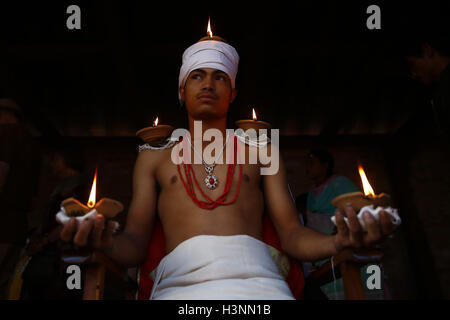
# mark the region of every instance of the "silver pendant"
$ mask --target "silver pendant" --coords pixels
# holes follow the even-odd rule
[[[205,181],[206,187],[212,190],[213,190],[218,187],[219,182],[218,178],[213,174],[209,174],[205,179]]]
[[[214,170],[215,164],[211,165],[206,165],[205,163],[205,170],[208,174],[212,174],[213,170]]]

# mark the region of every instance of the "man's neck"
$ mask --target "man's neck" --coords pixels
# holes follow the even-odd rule
[[[219,130],[222,134],[223,139],[225,140],[226,136],[226,126],[227,122],[226,118],[206,120],[197,120],[190,117],[189,118],[189,132],[193,141],[198,140],[203,140],[204,132],[210,129],[214,129]],[[194,125],[194,121],[201,121],[201,130],[200,132],[199,128],[197,124],[197,130],[195,130]],[[208,144],[211,142],[205,141],[204,141],[203,145]]]

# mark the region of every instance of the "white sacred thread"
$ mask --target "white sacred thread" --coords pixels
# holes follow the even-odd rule
[[[227,137],[225,142],[220,153],[216,159],[214,159],[213,163],[209,165],[204,161],[202,156],[198,154],[194,146],[191,142],[189,138],[187,138],[187,139],[193,150],[202,160],[203,164],[208,175],[207,176],[204,181],[206,186],[211,190],[215,189],[218,185],[219,181],[217,177],[213,172],[216,165],[216,163],[221,157],[225,147],[227,145],[228,141],[230,135],[227,132]]]
[[[336,279],[334,265],[334,256],[332,256],[331,259],[332,272],[334,281],[333,284],[334,284],[334,288],[335,298],[337,297],[337,292]]]
[[[217,161],[221,157],[225,147],[228,142],[229,136],[231,136],[227,133],[226,141],[225,142],[220,153],[219,153],[218,157],[216,157],[211,165],[208,165],[203,159],[203,158],[197,151],[191,142],[189,138],[187,138],[187,140],[190,145],[192,149],[202,161],[205,167],[208,166],[215,166]]]

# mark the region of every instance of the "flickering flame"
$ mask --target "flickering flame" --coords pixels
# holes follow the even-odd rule
[[[156,127],[157,126],[159,121],[158,116],[154,121],[153,126]]]
[[[210,35],[208,36],[212,38],[213,37],[213,33],[212,32],[210,22],[210,17],[208,20],[207,34]]]
[[[375,193],[370,184],[365,174],[364,170],[360,164],[359,166],[359,172],[362,182],[365,196],[375,196]]]
[[[95,206],[96,200],[96,193],[97,175],[97,167],[96,169],[92,186],[89,198],[87,205],[89,208],[93,208]]]
[[[254,120],[256,121],[257,119],[257,117],[254,109],[252,107],[253,119]]]

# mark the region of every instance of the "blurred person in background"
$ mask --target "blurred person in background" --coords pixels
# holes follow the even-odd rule
[[[28,214],[31,210],[34,198],[37,193],[41,161],[37,146],[31,134],[23,122],[23,113],[18,104],[13,99],[0,99],[0,226],[0,301],[8,298],[10,284],[13,276],[15,267],[26,242],[28,225]]]

